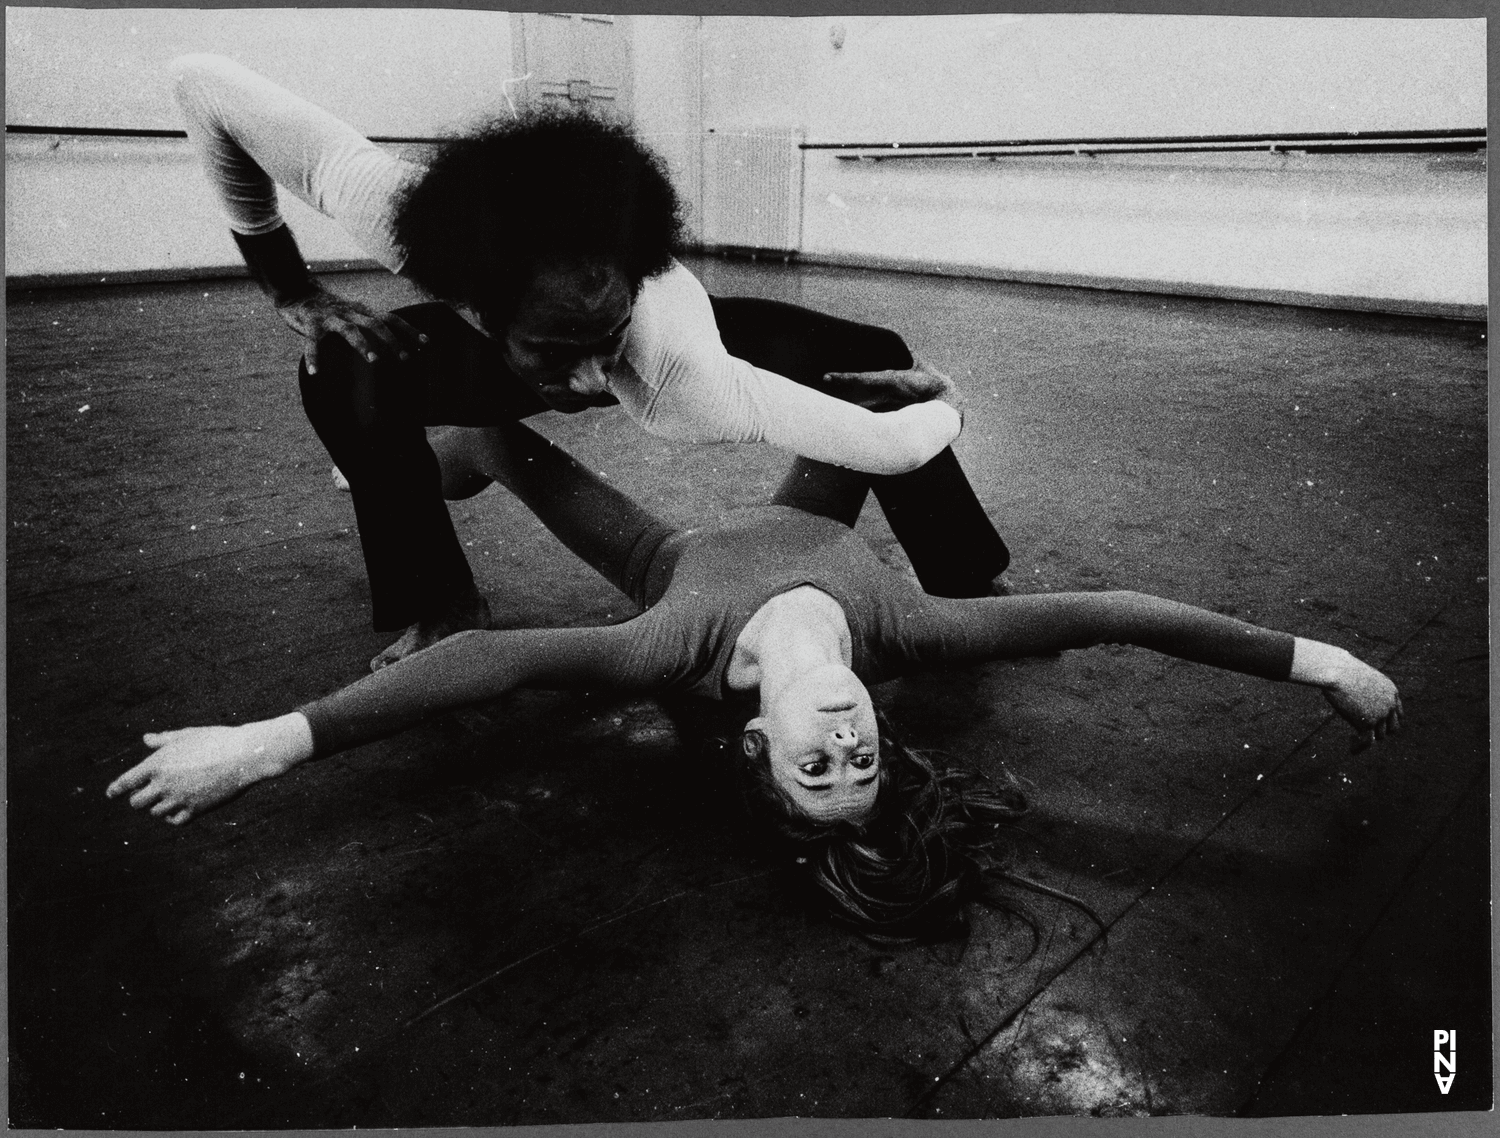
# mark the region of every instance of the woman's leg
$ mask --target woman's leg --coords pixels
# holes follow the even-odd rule
[[[504,422],[488,428],[447,430],[433,440],[444,485],[462,487],[480,479],[499,482],[525,504],[567,547],[643,608],[654,602],[666,588],[679,546],[672,539],[678,531],[586,468],[560,448],[519,422]]]
[[[772,499],[774,505],[787,506],[834,520],[851,528],[855,525],[871,486],[873,475],[798,456],[794,460]]]
[[[863,478],[864,486],[873,490],[925,590],[938,596],[969,597],[988,595],[993,579],[1009,565],[1009,552],[977,498],[950,447],[920,469],[904,475]],[[892,331],[845,320],[781,302],[758,299],[712,297],[712,302],[722,341],[732,355],[808,386],[821,387],[825,373],[909,369],[915,361],[901,337]],[[853,526],[865,497],[861,475],[799,458],[774,499],[781,504],[795,504]]]
[[[537,413],[546,408],[532,390],[508,372],[497,346],[443,304],[424,304],[399,310],[404,319],[429,337],[410,362],[370,364],[336,335],[320,344],[322,366],[315,377],[301,369],[301,394],[309,420],[350,485],[371,588],[374,624],[380,630],[400,629],[427,620],[444,620],[457,608],[471,607],[478,594],[444,502],[439,465],[425,438],[425,425],[450,424],[482,425]]]

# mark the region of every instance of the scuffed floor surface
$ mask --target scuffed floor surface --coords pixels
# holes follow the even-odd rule
[[[817,1116],[942,1118],[1039,1114],[1312,1113],[1477,1110],[1489,1104],[1485,347],[1480,326],[849,271],[699,261],[710,290],[776,297],[899,328],[968,393],[960,456],[1013,551],[1016,591],[1136,587],[1344,645],[1388,671],[1403,688],[1409,726],[1400,738],[1356,756],[1317,692],[1208,671],[1129,649],[1104,649],[910,679],[876,693],[910,743],[1025,780],[1036,807],[1016,841],[1019,872],[1085,899],[1107,922],[1107,938],[1074,908],[1022,893],[1041,930],[981,909],[966,942],[892,950],[869,945],[807,910],[741,830],[700,709],[597,694],[523,692],[302,770],[178,831],[103,799],[107,782],[142,755],[141,731],[273,715],[354,679],[385,640],[372,632],[352,512],[296,402],[294,340],[244,281],[12,294],[8,313],[9,829],[10,1123],[30,1127],[194,1128],[394,1126]],[[663,515],[686,522],[766,499],[786,460],[765,448],[682,448],[644,437],[615,408],[537,425]],[[460,534],[499,621],[510,626],[619,620],[627,603],[570,556],[501,490],[453,506]],[[1457,1031],[1457,1080],[1444,1096],[1433,1079],[1433,1030]],[[406,299],[397,281],[361,274],[337,284],[383,306]],[[860,528],[886,557],[900,560],[873,505]]]

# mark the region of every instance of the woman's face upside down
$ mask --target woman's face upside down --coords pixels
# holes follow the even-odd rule
[[[795,680],[774,691],[761,690],[761,714],[746,725],[747,730],[759,730],[766,736],[772,774],[778,784],[809,817],[821,821],[839,818],[859,822],[873,809],[878,788],[879,762],[878,728],[870,695],[856,675],[843,664],[828,664],[800,674]]]

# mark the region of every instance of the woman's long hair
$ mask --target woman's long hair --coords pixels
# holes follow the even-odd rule
[[[937,940],[960,935],[967,929],[967,906],[980,901],[1015,912],[1036,931],[1023,906],[997,900],[986,879],[1002,873],[1009,854],[1008,828],[1028,812],[1026,796],[1011,777],[995,782],[973,772],[939,769],[931,760],[898,742],[883,714],[879,716],[881,756],[876,802],[870,817],[860,822],[815,820],[803,813],[777,783],[770,770],[767,738],[757,730],[745,731],[730,750],[738,752],[741,797],[752,818],[770,832],[782,852],[804,868],[836,918],[873,940],[890,943]]]

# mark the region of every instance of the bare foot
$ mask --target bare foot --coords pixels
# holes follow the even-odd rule
[[[492,629],[494,624],[487,600],[476,591],[472,596],[445,613],[421,620],[408,627],[398,640],[373,658],[370,664],[371,671],[377,671],[428,647],[457,632],[475,629]]]

